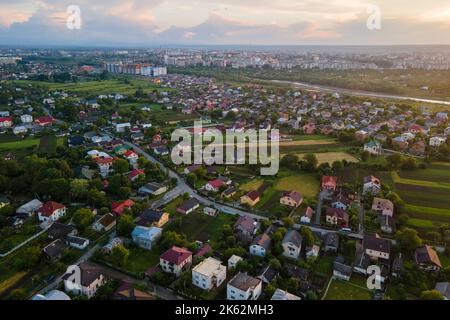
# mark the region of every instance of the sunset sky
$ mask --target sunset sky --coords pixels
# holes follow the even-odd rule
[[[0,0],[0,45],[32,45],[136,45],[187,44],[300,45],[304,44],[347,45],[416,44],[450,44],[450,0],[430,0],[426,1],[412,0],[242,0],[72,0]],[[81,10],[82,26],[80,30],[69,30],[66,26],[67,13],[66,8],[70,5],[78,5]],[[381,30],[367,30],[366,23],[368,16],[367,7],[374,4],[380,5],[381,13]]]

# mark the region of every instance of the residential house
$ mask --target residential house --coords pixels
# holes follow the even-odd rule
[[[431,246],[427,245],[423,245],[415,250],[414,255],[414,261],[418,267],[425,271],[439,271],[442,267],[439,257],[436,251]]]
[[[417,156],[422,156],[425,154],[426,150],[426,145],[425,141],[421,140],[414,143],[412,144],[409,149],[409,153],[410,153]]]
[[[316,125],[313,123],[308,123],[306,124],[302,127],[303,129],[304,134],[309,135],[315,134],[314,133],[316,129]]]
[[[243,261],[243,258],[239,256],[235,255],[232,255],[228,260],[228,269],[232,269],[236,268],[238,263],[241,261]]]
[[[376,197],[374,197],[372,206],[372,210],[384,216],[387,216],[392,217],[394,213],[394,206],[392,202],[390,200]]]
[[[364,253],[372,260],[378,261],[379,260],[389,261],[391,252],[391,240],[380,237],[377,233],[373,234],[365,234],[363,240],[363,244],[362,242]]]
[[[33,296],[31,300],[38,301],[69,301],[71,300],[69,296],[63,292],[58,290],[52,290],[50,291],[44,295],[40,294],[35,294],[37,295]]]
[[[144,176],[145,176],[145,171],[140,169],[133,169],[128,175],[129,180],[133,182],[135,182],[139,177]]]
[[[443,137],[435,136],[437,137],[434,137],[430,138],[429,143],[430,146],[434,147],[438,147],[445,143],[446,143],[447,139]]]
[[[78,232],[75,227],[57,222],[53,222],[49,228],[47,230],[47,234],[50,239],[64,239],[69,236],[75,236]]]
[[[234,232],[237,237],[242,240],[251,240],[256,234],[261,224],[251,217],[247,215],[243,215],[245,216],[240,216],[234,225]]]
[[[42,205],[42,206],[38,211],[38,217],[39,221],[47,222],[50,221],[56,221],[60,219],[61,217],[65,215],[66,211],[66,207],[63,205],[59,203],[53,201],[49,201]]]
[[[271,300],[301,300],[301,298],[286,291],[281,289],[277,288],[272,296]]]
[[[347,228],[349,225],[349,216],[345,211],[345,210],[338,208],[327,208],[326,213],[326,222],[329,224],[343,228]]]
[[[332,252],[336,253],[338,251],[339,247],[339,236],[337,233],[331,232],[329,232],[325,234],[323,238],[324,244],[324,248],[325,252]]]
[[[313,245],[313,246],[306,249],[306,257],[309,261],[309,259],[314,259],[318,258],[320,250],[320,249],[319,245]]]
[[[137,224],[139,225],[146,226],[154,226],[160,228],[164,226],[169,220],[169,214],[162,211],[155,210],[151,209],[147,209],[142,212],[137,220]]]
[[[252,207],[256,205],[260,200],[260,195],[258,191],[253,190],[242,196],[240,199],[241,204],[246,204]]]
[[[86,249],[89,245],[90,243],[89,239],[84,238],[76,236],[70,236],[70,235],[66,237],[66,244],[70,246],[71,247],[81,250],[82,250]]]
[[[193,268],[192,273],[192,284],[204,290],[210,290],[214,288],[218,288],[224,282],[226,278],[226,268],[219,260],[209,257],[204,260]]]
[[[33,117],[31,115],[25,114],[23,116],[22,114],[20,118],[22,123],[27,124],[32,123],[33,121]]]
[[[381,155],[382,153],[382,147],[380,143],[376,141],[371,141],[365,144],[364,145],[364,151],[365,151],[373,155]]]
[[[307,224],[311,223],[311,220],[314,213],[314,211],[311,207],[307,207],[304,214],[302,215],[300,219],[301,223],[305,223]]]
[[[369,137],[368,132],[363,130],[360,130],[355,132],[355,140],[356,140],[360,142],[364,142]]]
[[[218,212],[218,210],[214,208],[210,207],[204,207],[203,212],[205,214],[209,216],[213,217],[217,216]]]
[[[300,255],[301,251],[302,243],[303,238],[298,231],[294,230],[291,230],[287,231],[282,241],[283,255],[284,256],[288,258],[294,259],[298,259]]]
[[[235,186],[231,186],[225,190],[221,193],[221,197],[227,199],[233,197],[237,192],[237,188]]]
[[[225,185],[225,184],[222,179],[217,178],[217,179],[210,181],[209,182],[205,184],[204,189],[208,191],[209,192],[218,192],[221,187]]]
[[[131,234],[133,242],[137,244],[140,247],[147,250],[151,250],[158,239],[161,237],[162,233],[162,229],[157,227],[152,227],[136,226]]]
[[[115,215],[119,216],[123,215],[124,211],[127,210],[131,209],[135,204],[135,203],[133,200],[129,199],[121,202],[112,202],[111,207],[112,213],[117,214]]]
[[[92,226],[93,230],[94,230],[98,232],[105,232],[110,230],[116,226],[116,225],[117,216],[111,213],[108,213],[99,218]]]
[[[151,295],[145,292],[135,288],[134,287],[132,283],[126,282],[124,281],[114,293],[113,298],[114,300],[129,301],[142,301],[155,300],[155,298]]]
[[[53,117],[49,116],[40,116],[42,117],[38,117],[35,121],[36,124],[42,127],[51,126],[52,126],[53,122]]]
[[[192,262],[192,252],[191,252],[185,248],[181,248],[175,246],[163,253],[160,257],[160,267],[164,272],[174,274],[178,277],[186,270],[191,266]]]
[[[180,206],[177,208],[177,212],[183,214],[187,215],[200,207],[200,205],[199,201],[195,198],[191,198],[185,202]]]
[[[333,266],[333,278],[346,281],[349,281],[352,274],[353,269],[352,266],[346,265],[344,259],[342,256],[338,256],[335,260]]]
[[[337,187],[337,177],[331,176],[324,176],[322,177],[321,188],[322,190],[326,190],[330,191],[335,192],[335,191]]]
[[[249,250],[250,254],[262,257],[265,257],[271,246],[271,240],[270,236],[265,233],[256,237],[251,244]]]
[[[167,186],[158,183],[152,182],[150,182],[138,189],[139,194],[144,195],[150,195],[157,196],[167,192],[168,189]]]
[[[233,277],[227,284],[227,300],[257,300],[261,294],[262,290],[262,281],[249,275],[245,273],[240,272]]]
[[[4,195],[0,195],[0,209],[10,204],[10,203],[9,199],[5,196]]]
[[[293,190],[289,191],[284,191],[280,199],[280,204],[281,204],[296,208],[296,207],[300,206],[303,200],[303,196],[298,192]]]
[[[51,260],[55,260],[60,259],[63,251],[66,248],[64,243],[61,239],[57,239],[52,242],[46,246],[42,250],[47,257]]]
[[[65,274],[62,278],[64,282],[64,285],[66,293],[70,293],[76,295],[83,295],[92,298],[100,287],[106,283],[107,279],[103,270],[96,266],[90,265],[86,263],[82,263],[78,266],[79,274],[79,281],[76,281],[77,277],[73,275],[76,269],[74,270],[73,266],[69,266]]]
[[[381,180],[376,177],[372,176],[368,176],[364,178],[363,183],[363,193],[365,194],[369,193],[373,195],[377,195],[380,193],[381,189]]]
[[[13,121],[12,117],[0,117],[0,128],[8,128],[12,127]]]

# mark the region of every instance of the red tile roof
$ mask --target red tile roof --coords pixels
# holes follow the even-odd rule
[[[134,202],[134,201],[129,199],[122,202],[113,202],[111,206],[113,212],[118,215],[122,215],[125,209],[133,207],[135,203]]]
[[[145,175],[145,172],[142,170],[138,169],[134,169],[134,170],[130,172],[128,176],[130,178],[128,179],[133,179],[138,176],[141,175]]]
[[[52,215],[56,210],[65,208],[65,206],[59,203],[52,201],[47,201],[39,210],[39,211],[41,214],[42,215],[48,217]]]
[[[173,264],[178,265],[182,264],[185,260],[192,256],[192,252],[188,251],[186,248],[182,248],[174,246],[172,248],[163,253],[160,257],[160,258]]]
[[[323,176],[322,179],[322,186],[326,185],[330,185],[336,187],[337,183],[337,177],[331,176]]]
[[[215,189],[217,189],[221,187],[224,183],[221,179],[214,179],[216,180],[209,181],[208,184]]]

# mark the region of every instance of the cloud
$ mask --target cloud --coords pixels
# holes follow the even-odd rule
[[[382,31],[371,31],[366,28],[367,5],[375,1],[368,0],[193,0],[188,3],[184,0],[20,0],[13,2],[0,0],[0,44],[84,45],[128,45],[173,44],[309,44],[378,44],[441,43],[450,44],[450,9],[447,0],[429,0],[425,3],[413,4],[406,0],[378,0],[382,14]],[[67,6],[75,3],[80,6],[82,15],[82,30],[70,30],[66,28]]]

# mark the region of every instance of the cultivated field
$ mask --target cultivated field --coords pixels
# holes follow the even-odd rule
[[[359,160],[352,155],[348,153],[344,152],[327,152],[325,153],[315,153],[316,156],[318,161],[319,165],[323,163],[329,163],[330,165],[335,161],[340,161],[345,160],[348,162],[353,162],[355,163],[359,161]],[[297,155],[301,160],[307,154],[305,153],[298,153]],[[282,154],[281,157],[285,156],[286,155]]]

